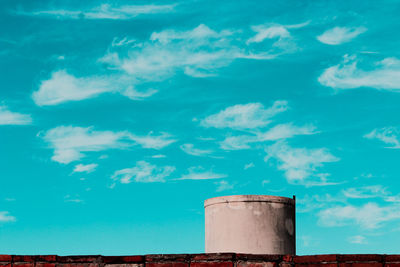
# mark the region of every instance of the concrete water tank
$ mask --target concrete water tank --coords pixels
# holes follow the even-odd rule
[[[205,210],[205,253],[230,252],[256,254],[290,254],[295,255],[295,197],[291,198],[262,195],[237,195],[233,196],[226,196],[207,199],[204,204]]]

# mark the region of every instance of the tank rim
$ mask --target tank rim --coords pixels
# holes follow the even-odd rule
[[[232,195],[230,196],[224,196],[211,198],[204,201],[204,207],[210,206],[211,205],[223,203],[242,202],[262,202],[277,203],[281,203],[295,206],[295,199],[293,198],[284,197],[280,196],[264,195]]]

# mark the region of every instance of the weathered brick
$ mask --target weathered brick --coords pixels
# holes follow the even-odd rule
[[[191,255],[189,254],[150,254],[145,256],[145,261],[148,262],[185,262],[190,260]]]
[[[268,255],[264,254],[236,254],[236,259],[246,261],[246,260],[263,261],[272,261],[270,262],[281,261],[282,259],[282,255],[276,255],[272,254]]]
[[[400,255],[384,255],[384,261],[387,262],[400,262]]]
[[[101,256],[99,255],[80,255],[78,256],[57,256],[57,262],[62,263],[84,263],[97,262],[101,260]]]
[[[269,262],[265,261],[261,262],[249,261],[238,261],[236,266],[239,267],[277,267],[277,263],[275,262]]]
[[[107,264],[103,266],[105,267],[144,267],[144,263],[124,263],[120,264]]]
[[[190,267],[233,267],[233,262],[229,261],[222,262],[214,261],[209,261],[207,262],[192,262],[190,263]]]
[[[369,261],[371,262],[361,262],[343,263],[339,263],[338,267],[382,267],[383,265],[383,263],[375,262]]]
[[[10,263],[0,262],[0,266],[3,267],[10,267],[13,265]]]
[[[14,267],[34,267],[34,262],[28,262],[30,263],[22,262],[16,262],[11,265]]]
[[[400,267],[400,262],[396,262],[398,263],[385,263],[384,267],[385,266],[386,267]]]
[[[88,267],[88,264],[82,263],[58,263],[57,262],[56,267]]]
[[[297,256],[293,258],[293,262],[298,263],[311,263],[336,262],[337,260],[337,255],[331,254],[328,254],[324,255],[313,255],[301,256]]]
[[[57,255],[37,255],[35,259],[35,261],[46,262],[56,262],[57,260]]]
[[[0,262],[11,262],[12,260],[12,255],[0,255]]]
[[[189,265],[188,263],[182,262],[148,262],[150,263],[146,263],[146,267],[188,267]]]
[[[234,260],[236,255],[235,253],[208,253],[204,254],[194,254],[191,258],[192,261],[214,261],[219,260],[221,261]]]
[[[324,263],[320,262],[322,263],[311,263],[301,264],[297,264],[294,266],[303,267],[336,267],[339,265],[336,263]]]
[[[373,254],[345,254],[341,255],[337,255],[338,261],[341,262],[364,262],[368,261],[381,262],[383,261],[383,255]]]
[[[103,256],[102,259],[103,262],[107,264],[128,263],[143,263],[145,259],[145,257],[143,256]]]
[[[38,262],[36,262],[35,265],[35,267],[56,267],[56,264],[54,263]]]
[[[38,256],[32,255],[14,255],[13,258],[13,262],[34,262],[37,257]]]
[[[290,267],[294,266],[294,263],[285,262],[281,262],[280,264],[279,262],[279,267]]]

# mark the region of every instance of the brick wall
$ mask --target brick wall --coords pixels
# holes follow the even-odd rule
[[[0,267],[265,267],[316,266],[330,267],[337,266],[341,266],[345,267],[350,266],[358,267],[369,266],[377,266],[400,267],[400,255],[357,254],[344,254],[318,255],[302,256],[280,255],[262,255],[223,253],[221,254],[165,254],[138,256],[103,256],[99,255],[77,256],[37,255],[0,255]]]

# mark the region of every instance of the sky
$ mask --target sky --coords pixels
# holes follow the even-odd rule
[[[200,253],[204,251],[204,199],[223,195],[256,194],[297,197],[297,254],[358,253],[399,253],[400,231],[400,74],[399,1],[314,1],[226,1],[197,0],[181,1],[94,1],[4,0],[0,3],[0,107],[0,254],[101,254],[108,255],[166,253]]]

